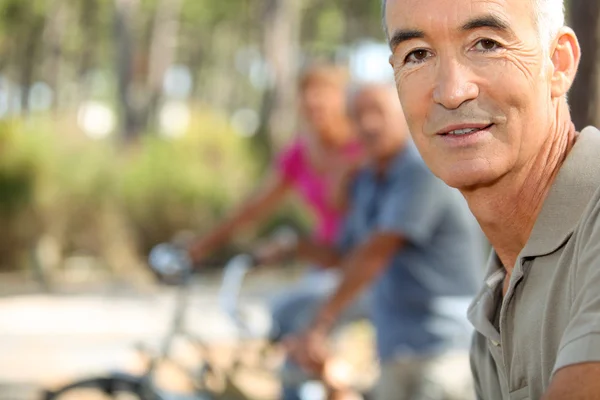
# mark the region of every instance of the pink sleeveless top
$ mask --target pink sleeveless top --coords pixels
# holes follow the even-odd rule
[[[323,244],[331,244],[335,240],[342,216],[340,211],[335,208],[331,201],[331,195],[330,191],[332,178],[325,172],[318,172],[311,166],[307,148],[302,140],[298,139],[280,154],[276,165],[285,180],[292,184],[316,217],[316,225],[314,235],[314,239]],[[362,152],[359,143],[353,142],[340,150],[339,157],[332,157],[331,162],[353,162],[361,156]]]

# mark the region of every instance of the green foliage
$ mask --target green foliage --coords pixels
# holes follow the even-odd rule
[[[20,207],[30,204],[32,199],[35,182],[35,174],[33,162],[28,148],[17,142],[17,137],[15,124],[10,122],[4,121],[0,126],[0,214],[5,215],[9,215],[15,211]]]
[[[0,125],[0,267],[19,262],[19,258],[22,254],[16,250],[26,248],[31,241],[32,236],[38,227],[37,221],[33,212],[35,201],[35,190],[40,166],[36,164],[37,153],[29,137],[19,135],[21,126],[17,121],[3,121]]]
[[[226,210],[246,196],[256,183],[256,161],[250,153],[248,141],[232,130],[225,120],[208,112],[200,110],[196,115],[190,134],[180,140],[170,141],[155,137],[145,137],[122,172],[120,180],[120,193],[127,212],[142,239],[144,250],[156,242],[169,239],[177,230],[190,229],[200,232],[206,231],[216,223]]]
[[[269,100],[272,87],[260,84],[270,71],[258,61],[265,56],[266,35],[274,35],[274,27],[288,26],[286,21],[298,21],[298,30],[285,34],[277,41],[282,48],[297,48],[303,60],[335,58],[339,46],[350,45],[364,37],[381,38],[379,3],[360,0],[298,0],[291,14],[279,21],[264,19],[277,3],[270,0],[180,0],[142,0],[132,1],[132,15],[120,20],[116,0],[0,0],[0,69],[4,84],[0,89],[4,93],[23,93],[37,81],[46,82],[53,91],[52,112],[62,120],[50,121],[33,109],[22,120],[0,122],[0,265],[10,265],[44,233],[57,237],[66,252],[100,253],[115,215],[125,216],[142,252],[158,241],[168,239],[176,230],[189,228],[201,232],[210,229],[227,210],[253,190],[261,168],[267,164],[272,135],[268,130],[273,106]],[[192,90],[188,104],[201,101],[229,115],[241,108],[256,110],[263,120],[261,132],[251,141],[235,134],[224,117],[207,110],[195,109],[190,133],[182,139],[169,141],[150,134],[158,120],[153,107],[165,100],[149,73],[168,66],[153,62],[152,49],[161,49],[158,54],[173,52],[173,62],[187,66],[191,70]],[[84,102],[93,99],[119,105],[119,111],[141,122],[149,114],[147,127],[134,147],[118,148],[117,143],[87,140],[74,127],[73,116],[65,117]],[[297,207],[283,210],[258,230],[267,231],[275,224],[307,220]],[[161,25],[165,5],[172,5],[175,20]],[[21,100],[22,111],[28,111],[27,96],[9,98],[11,105]],[[168,26],[174,36],[165,39],[156,28]],[[282,115],[295,106],[290,101]],[[117,29],[119,20],[128,29]]]
[[[168,140],[148,135],[138,144],[124,151],[117,151],[110,141],[95,141],[84,138],[80,133],[58,123],[51,123],[47,120],[25,124],[20,122],[0,125],[0,235],[0,266],[13,263],[44,233],[59,239],[65,253],[82,252],[100,256],[106,235],[107,210],[120,210],[119,215],[124,216],[139,245],[139,250],[146,251],[157,242],[170,239],[178,230],[187,229],[202,232],[214,225],[224,212],[248,193],[255,184],[257,168],[247,140],[236,133],[224,119],[209,111],[201,110],[195,112],[193,124],[189,134],[178,140]],[[11,243],[11,248],[1,245]]]

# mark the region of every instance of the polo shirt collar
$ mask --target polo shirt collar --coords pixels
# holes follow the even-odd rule
[[[500,291],[505,275],[505,271],[495,252],[493,250],[487,263],[485,283],[483,287],[473,300],[467,311],[467,317],[476,330],[491,340],[496,342],[500,342],[500,334],[492,322],[497,311],[498,304],[502,301],[502,294]]]
[[[590,200],[600,185],[600,131],[590,126],[581,132],[561,168],[542,207],[529,240],[518,258],[541,256],[549,254],[561,247],[572,234]],[[487,264],[485,285],[475,297],[468,310],[468,319],[479,332],[493,341],[500,342],[500,334],[492,323],[493,317],[502,299],[501,289],[505,276],[505,270],[496,253],[492,251]],[[519,264],[517,264],[513,278],[519,273]]]
[[[542,256],[552,253],[561,247],[573,233],[593,195],[600,186],[600,131],[592,127],[588,127],[580,133],[573,147],[565,160],[554,181],[544,202],[529,239],[521,253],[519,258]]]

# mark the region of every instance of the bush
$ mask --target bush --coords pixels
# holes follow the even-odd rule
[[[0,268],[19,263],[26,250],[31,244],[31,238],[37,229],[33,211],[35,198],[36,172],[36,156],[26,138],[21,138],[18,133],[19,129],[18,123],[14,121],[3,121],[0,125]]]
[[[255,185],[257,180],[257,163],[249,150],[249,142],[235,133],[223,119],[206,111],[201,111],[195,117],[190,133],[180,140],[168,141],[153,136],[144,138],[123,172],[120,180],[122,201],[141,241],[141,249],[146,252],[152,245],[170,238],[179,230],[193,230],[197,232],[205,232],[213,226],[231,206],[244,198]]]
[[[186,230],[202,233],[212,228],[226,213],[254,190],[259,179],[260,160],[253,151],[249,140],[238,135],[222,116],[205,109],[195,109],[188,135],[176,140],[167,140],[149,133],[134,146],[121,149],[111,140],[100,141],[87,139],[75,126],[73,116],[66,115],[57,119],[39,118],[26,121],[6,121],[0,124],[0,268],[14,268],[25,265],[27,253],[44,237],[43,243],[55,243],[55,252],[64,256],[77,255],[90,256],[113,271],[123,272],[158,242],[169,240],[179,231]],[[266,234],[276,226],[282,224],[306,227],[306,216],[297,205],[289,204],[278,211],[266,222],[256,227],[259,234]],[[226,247],[221,255],[230,256]]]
[[[224,119],[206,110],[197,110],[189,134],[178,140],[166,140],[148,135],[133,148],[119,152],[111,141],[89,141],[70,124],[44,119],[27,123],[14,121],[0,125],[0,265],[15,267],[42,234],[51,235],[59,242],[63,254],[83,253],[102,258],[110,242],[129,236],[138,250],[145,252],[157,242],[169,239],[176,232],[183,229],[206,231],[222,216],[223,212],[246,195],[256,182],[257,164],[250,151],[248,141],[235,133]],[[121,228],[122,234],[114,233]]]

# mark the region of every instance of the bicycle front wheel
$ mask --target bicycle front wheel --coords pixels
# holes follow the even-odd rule
[[[42,398],[44,400],[163,400],[161,396],[145,386],[140,378],[126,375],[115,375],[106,377],[95,377],[74,382],[54,391],[47,391]]]

